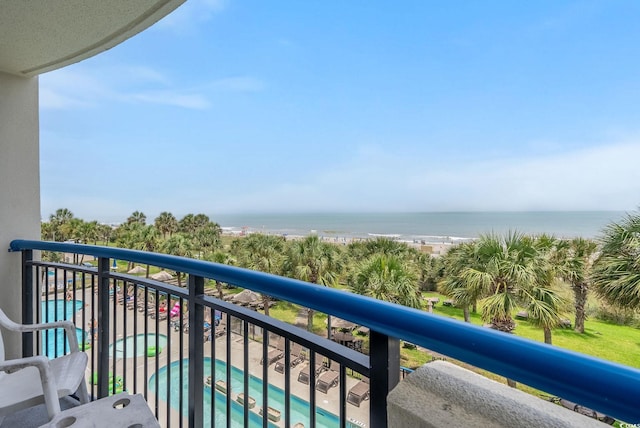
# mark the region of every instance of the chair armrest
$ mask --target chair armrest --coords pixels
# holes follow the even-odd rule
[[[75,330],[75,324],[68,320],[63,320],[45,323],[29,324],[19,324],[13,321],[4,314],[4,312],[0,311],[0,326],[1,326],[9,330],[20,332],[31,332],[40,331],[58,328],[64,328],[69,342],[70,352],[78,352],[79,350],[78,342]]]
[[[55,383],[55,377],[51,371],[48,358],[41,356],[35,356],[33,357],[27,357],[18,359],[8,360],[0,362],[0,371],[12,372],[32,366],[36,367],[39,371],[42,388],[48,413],[50,418],[61,411],[58,399],[57,387]]]
[[[32,357],[27,357],[21,358],[2,361],[0,363],[0,371],[7,372],[14,372],[21,369],[32,366],[36,366],[40,371],[40,367],[43,367],[45,371],[49,370],[49,361],[46,357],[42,356],[34,356]]]

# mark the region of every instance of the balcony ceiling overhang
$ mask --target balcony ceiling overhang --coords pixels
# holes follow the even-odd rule
[[[180,6],[186,0],[0,0],[0,72],[21,76],[33,76],[77,62],[109,49],[147,28]]]

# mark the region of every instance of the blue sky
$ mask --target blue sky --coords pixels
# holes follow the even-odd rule
[[[189,0],[171,15],[139,35],[93,58],[40,76],[41,188],[43,218],[63,206],[86,220],[118,221],[138,209],[152,219],[163,210],[179,216],[192,212],[216,213],[410,211],[635,210],[640,203],[640,90],[640,1],[405,1],[401,2],[333,1]]]

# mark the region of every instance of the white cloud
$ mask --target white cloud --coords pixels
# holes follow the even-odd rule
[[[85,101],[57,92],[53,88],[44,87],[39,90],[39,104],[41,108],[48,109],[60,109],[81,108],[85,108],[91,105]]]
[[[483,159],[455,164],[442,164],[416,156],[402,156],[377,149],[363,150],[354,158],[317,174],[311,179],[260,188],[253,193],[237,196],[225,203],[228,211],[333,211],[338,210],[361,211],[514,210],[631,210],[640,204],[640,168],[636,168],[640,155],[640,142],[623,142],[550,155],[525,158]]]
[[[72,66],[45,74],[40,77],[40,107],[52,109],[63,109],[92,106],[96,104],[96,100],[108,97],[112,91],[105,86],[103,80],[94,77],[93,74],[82,71],[80,67],[76,66]]]
[[[256,92],[264,89],[264,82],[256,78],[247,76],[240,76],[236,77],[232,77],[219,79],[205,86],[215,90],[239,92]]]
[[[225,9],[227,1],[223,0],[189,0],[182,5],[177,9],[157,23],[156,27],[169,30],[180,33],[190,31],[196,26],[210,20],[214,15],[219,13]]]
[[[209,107],[210,103],[206,94],[202,91],[174,86],[169,78],[161,72],[152,68],[144,66],[123,66],[117,65],[103,66],[98,69],[83,65],[76,65],[49,73],[42,76],[40,84],[40,107],[50,109],[65,109],[91,106],[109,102],[142,103],[165,105],[191,109],[204,109]]]
[[[154,92],[150,92],[133,94],[129,94],[123,99],[139,101],[146,103],[167,105],[192,109],[205,109],[210,107],[210,103],[205,96],[198,94],[183,94],[170,91],[158,91]]]

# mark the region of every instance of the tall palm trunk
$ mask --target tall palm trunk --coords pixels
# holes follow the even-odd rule
[[[314,331],[313,330],[313,319],[316,311],[310,308],[307,308],[308,312],[307,313],[307,330],[310,332]],[[312,268],[311,276],[310,274],[309,282],[316,284],[317,284],[318,277],[318,273],[314,270]]]
[[[315,312],[316,311],[310,308],[307,308],[307,330],[310,332],[314,331],[313,330],[313,321]]]
[[[575,331],[580,333],[584,333],[584,324],[586,316],[585,311],[586,304],[587,300],[587,295],[588,289],[586,285],[582,284],[577,284],[572,287],[574,292],[575,308]]]
[[[221,300],[223,300],[224,294],[223,296],[222,284],[221,282],[216,280],[215,282],[215,286],[218,293],[218,298]]]
[[[548,327],[543,327],[544,335],[544,342],[551,345],[552,343],[552,333],[550,328]]]
[[[464,321],[468,323],[470,322],[470,314],[469,307],[468,305],[464,305],[463,309]]]
[[[269,312],[270,300],[269,296],[263,293],[262,295],[264,310],[264,314],[268,316],[269,316]]]

